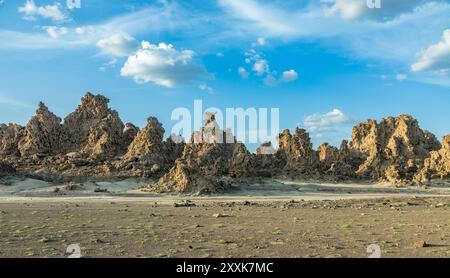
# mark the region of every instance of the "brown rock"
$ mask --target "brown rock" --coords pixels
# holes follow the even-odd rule
[[[0,157],[4,157],[12,155],[15,156],[19,156],[20,154],[18,146],[21,139],[22,139],[24,131],[24,127],[16,124],[11,124],[7,125],[3,124],[0,124]]]
[[[163,192],[172,191],[187,193],[206,193],[219,192],[228,189],[231,185],[231,175],[236,176],[245,176],[245,169],[249,169],[246,164],[250,162],[250,158],[246,157],[248,153],[243,144],[237,143],[234,137],[229,132],[224,132],[215,121],[214,115],[207,113],[205,126],[199,131],[194,133],[190,141],[184,148],[182,156],[176,160],[172,169],[155,184],[148,186],[146,190]]]
[[[369,120],[364,123],[357,125],[353,130],[352,140],[350,143],[350,149],[356,157],[365,162],[358,166],[357,173],[360,175],[369,177],[375,180],[395,182],[411,181],[414,175],[422,165],[424,160],[429,156],[429,152],[439,149],[440,145],[434,136],[430,133],[421,129],[417,121],[410,116],[406,115],[402,115],[396,118],[390,117],[382,120],[380,124],[373,120]]]
[[[429,181],[433,179],[439,179],[450,178],[450,135],[448,135],[443,138],[442,143],[442,148],[438,151],[434,151],[430,153],[430,157],[425,160],[423,168],[419,172],[414,179],[420,182]]]
[[[89,136],[96,127],[100,124],[104,126],[105,124],[105,119],[110,122],[114,121],[118,123],[122,123],[117,112],[108,108],[109,99],[100,95],[94,95],[88,92],[81,100],[82,102],[75,111],[67,116],[64,120],[63,126],[68,135],[68,146],[70,151],[78,151],[84,148],[88,144]],[[122,128],[123,131],[123,124],[121,124]]]
[[[28,123],[25,128],[24,135],[18,146],[20,154],[24,157],[34,156],[32,155],[46,156],[59,153],[62,151],[62,143],[66,138],[61,123],[61,119],[48,110],[44,103],[41,102],[36,112],[36,114]]]
[[[314,150],[308,133],[304,129],[296,128],[295,132],[292,136],[289,130],[284,130],[278,137],[279,148],[278,153],[287,161],[282,172],[288,176],[312,176],[317,174],[319,159],[318,153]]]

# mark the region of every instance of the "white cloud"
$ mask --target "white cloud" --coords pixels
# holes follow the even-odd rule
[[[332,111],[322,114],[314,114],[306,117],[304,121],[304,126],[308,128],[308,130],[312,132],[323,131],[337,125],[346,124],[350,122],[349,117],[339,109],[333,109]]]
[[[291,69],[292,70],[284,71],[281,78],[282,83],[283,82],[289,82],[297,80],[298,76],[298,74],[295,70]]]
[[[28,0],[22,5],[24,6],[19,6],[18,11],[24,15],[24,19],[31,20],[35,20],[37,15],[43,18],[50,19],[54,21],[62,21],[68,19],[68,15],[62,12],[60,3],[56,3],[52,5],[40,6],[36,6],[34,0]]]
[[[443,32],[442,39],[439,43],[430,46],[420,54],[417,62],[411,66],[411,71],[415,72],[424,71],[434,71],[446,74],[450,73],[450,29],[448,29]]]
[[[266,44],[266,39],[262,37],[259,37],[257,40],[258,45],[263,46]]]
[[[317,113],[306,117],[303,122],[303,126],[309,131],[314,139],[319,139],[323,142],[328,142],[337,146],[339,146],[341,140],[349,136],[351,133],[352,126],[354,122],[348,117],[345,113],[338,109],[334,109],[331,111],[323,114]]]
[[[96,44],[101,50],[104,53],[110,54],[117,57],[123,57],[128,56],[138,50],[139,44],[136,39],[129,35],[125,33],[118,33],[120,34],[115,34],[110,37],[100,40]]]
[[[180,84],[187,83],[194,80],[201,75],[205,73],[205,69],[201,66],[195,64],[193,60],[195,53],[190,50],[177,51],[172,45],[163,43],[155,45],[143,40],[141,49],[137,51],[134,55],[130,56],[121,70],[121,75],[127,77],[132,77],[136,83],[154,83],[158,85],[170,88]]]
[[[254,62],[252,69],[256,74],[260,76],[270,71],[270,68],[268,64],[267,60],[261,59],[259,59]]]
[[[50,37],[56,39],[64,35],[68,34],[69,31],[68,30],[66,27],[48,26],[49,27],[45,27],[45,29]]]
[[[268,74],[264,80],[264,83],[267,85],[271,86],[275,86],[279,84],[280,83],[286,83],[294,81],[298,79],[298,75],[296,71],[292,69],[291,70],[285,71],[284,71],[279,79],[278,79],[272,74]]]
[[[241,67],[238,68],[238,73],[242,78],[247,79],[249,76],[249,74],[245,68]]]

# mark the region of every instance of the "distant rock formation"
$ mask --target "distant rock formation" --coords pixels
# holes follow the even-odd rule
[[[201,130],[193,134],[189,143],[185,146],[181,157],[175,161],[175,166],[155,184],[149,185],[146,190],[164,192],[171,192],[173,191],[187,193],[197,192],[204,193],[209,193],[220,192],[227,189],[231,186],[232,177],[239,177],[246,176],[249,169],[249,165],[251,160],[250,155],[243,144],[237,142],[230,132],[225,132],[217,125],[214,114],[206,114],[206,124]]]
[[[314,150],[309,134],[304,129],[296,128],[294,132],[287,130],[278,135],[278,146],[274,147],[271,142],[265,142],[252,155],[244,144],[237,141],[230,130],[222,130],[212,113],[205,113],[205,126],[193,134],[187,145],[180,136],[173,134],[164,141],[165,129],[155,116],[148,118],[147,125],[141,130],[130,122],[124,125],[117,112],[108,107],[109,100],[104,96],[87,93],[76,110],[68,115],[63,122],[46,107],[44,103],[40,103],[36,113],[25,127],[14,124],[0,124],[0,175],[18,173],[48,180],[83,178],[135,177],[157,179],[156,183],[148,185],[142,190],[162,192],[205,193],[220,192],[230,188],[233,182],[258,180],[262,178],[282,178],[331,181],[364,180],[371,182],[388,182],[392,184],[407,184],[420,183],[438,179],[450,179],[450,135],[446,136],[441,143],[429,132],[420,128],[417,120],[407,115],[386,118],[379,123],[373,119],[354,126],[351,141],[344,140],[339,149],[326,143]]]
[[[278,152],[284,160],[285,159],[286,163],[282,171],[285,176],[311,176],[316,175],[319,161],[319,157],[317,152],[313,150],[313,146],[309,135],[304,129],[296,128],[294,134],[291,135],[289,130],[285,130],[278,136],[279,148]]]
[[[48,110],[47,106],[42,102],[40,102],[36,113],[28,123],[25,128],[23,136],[18,145],[19,152],[22,157],[29,157],[35,155],[39,157],[43,157],[54,154],[60,153],[63,149],[62,143],[67,139],[61,124],[61,119]]]
[[[124,130],[124,126],[116,111],[109,109],[108,105],[109,99],[100,95],[94,95],[88,92],[82,99],[81,105],[64,119],[63,127],[68,135],[68,141],[67,143],[69,151],[79,151],[86,147],[86,150],[92,149],[93,145],[100,144],[98,149],[101,149],[100,145],[108,145],[110,140],[111,141],[116,139],[116,133],[118,134]],[[108,146],[104,146],[104,148],[108,148]],[[101,134],[97,133],[99,130]]]
[[[22,126],[15,124],[10,124],[8,125],[4,124],[0,124],[0,157],[15,156],[20,156],[19,147],[19,143],[22,138],[24,133],[24,129]]]
[[[410,116],[406,115],[402,115],[396,118],[390,117],[382,120],[380,124],[373,120],[369,120],[354,127],[352,136],[352,140],[349,144],[350,153],[359,160],[364,162],[358,166],[357,174],[370,178],[377,181],[387,181],[395,183],[412,180],[415,174],[422,166],[425,160],[430,156],[430,152],[440,149],[440,144],[436,137],[427,131],[420,129],[418,122]]]
[[[423,167],[416,176],[415,180],[419,182],[429,181],[435,179],[450,179],[450,135],[448,135],[443,138],[442,142],[442,146],[440,150],[436,151],[432,151],[429,158],[424,161],[424,165]]]

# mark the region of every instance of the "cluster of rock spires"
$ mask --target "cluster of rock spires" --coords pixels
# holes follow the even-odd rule
[[[0,177],[7,175],[21,175],[53,181],[96,178],[121,178],[134,177],[159,179],[142,190],[162,192],[218,192],[228,189],[235,181],[268,178],[289,178],[340,181],[360,179],[375,182],[389,182],[395,184],[410,184],[450,178],[450,134],[440,143],[433,134],[420,128],[418,122],[410,116],[389,117],[378,123],[374,120],[369,120],[354,127],[351,141],[343,141],[339,149],[324,143],[314,150],[308,133],[303,129],[298,128],[292,133],[285,129],[278,137],[278,147],[274,148],[271,143],[263,143],[254,154],[250,153],[243,144],[237,141],[230,130],[224,131],[217,124],[213,114],[205,114],[205,127],[193,134],[189,142],[185,143],[174,134],[164,141],[165,129],[155,117],[148,118],[147,126],[141,130],[132,124],[122,122],[117,112],[108,107],[109,100],[104,96],[88,93],[81,99],[81,105],[62,121],[41,102],[35,114],[25,127],[14,124],[0,124]]]

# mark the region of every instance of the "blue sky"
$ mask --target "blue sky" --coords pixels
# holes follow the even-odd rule
[[[369,118],[380,119],[389,115],[410,114],[419,119],[421,126],[440,137],[450,132],[450,1],[396,0],[381,0],[381,9],[369,9],[365,0],[271,1],[251,0],[129,1],[81,0],[81,7],[69,9],[65,0],[0,0],[0,122],[25,124],[33,114],[38,102],[42,99],[53,112],[62,117],[75,109],[81,96],[87,91],[104,94],[111,99],[111,107],[119,112],[123,121],[145,126],[147,116],[157,116],[163,123],[168,133],[176,121],[171,121],[171,112],[178,107],[193,108],[195,98],[202,100],[204,107],[280,108],[280,129],[299,126],[309,130],[316,146],[326,141],[338,146],[343,138],[350,138],[352,125]]]

